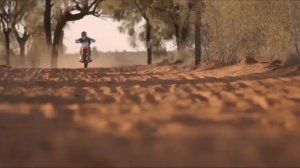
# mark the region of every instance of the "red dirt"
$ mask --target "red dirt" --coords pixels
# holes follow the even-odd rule
[[[152,166],[299,166],[300,131],[299,126],[300,108],[300,65],[285,68],[271,67],[267,64],[240,64],[206,71],[196,70],[185,72],[179,72],[172,68],[167,66],[153,68],[140,66],[120,68],[98,69],[18,69],[0,68],[0,166]]]

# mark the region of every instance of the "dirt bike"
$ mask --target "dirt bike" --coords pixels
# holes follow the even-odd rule
[[[89,48],[82,48],[81,51],[82,61],[80,61],[84,64],[84,68],[88,68],[89,63],[91,63],[91,59],[90,61],[89,56],[90,52],[89,54],[90,51]]]

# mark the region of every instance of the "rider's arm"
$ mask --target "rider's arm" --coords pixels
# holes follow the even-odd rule
[[[89,38],[91,43],[95,43],[97,41],[95,39]]]
[[[74,42],[77,43],[81,43],[81,39],[78,39]]]

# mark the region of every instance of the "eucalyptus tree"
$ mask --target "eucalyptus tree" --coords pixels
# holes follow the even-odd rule
[[[27,10],[32,7],[33,3],[33,1],[15,0],[1,0],[0,3],[0,18],[2,30],[3,33],[5,38],[6,62],[7,65],[10,65],[10,45],[11,41],[10,36],[13,31],[14,31],[17,37],[19,37],[15,26],[28,14],[25,13],[29,11]],[[23,47],[24,40],[27,39],[27,34],[23,37],[25,38],[21,37],[18,40],[19,44],[21,44],[20,47],[21,49],[21,45]]]
[[[168,40],[172,39],[173,35],[166,24],[162,20],[167,17],[167,14],[157,12],[156,7],[161,6],[166,3],[166,1],[154,0],[122,0],[124,1],[116,0],[106,1],[103,5],[103,7],[105,14],[112,15],[114,20],[121,22],[119,29],[121,33],[127,33],[130,37],[130,43],[133,47],[137,47],[137,41],[139,40],[143,41],[145,46],[147,50],[147,63],[152,65],[153,59],[153,54],[165,49],[162,44],[164,40]],[[141,30],[138,26],[140,25],[143,24]]]
[[[2,31],[4,36],[5,52],[5,57],[6,65],[9,65],[10,63],[10,35],[12,30],[11,23],[12,22],[11,19],[10,15],[12,10],[11,3],[10,5],[9,1],[1,1],[0,4],[0,18]]]
[[[16,39],[19,45],[19,54],[21,59],[21,63],[24,63],[25,61],[26,45],[30,37],[31,32],[29,31],[32,30],[33,30],[33,26],[35,25],[30,17],[37,17],[33,15],[32,16],[32,11],[31,7],[34,6],[36,6],[38,1],[34,0],[27,0],[21,2],[23,3],[18,5],[24,5],[24,9],[20,15],[19,19],[13,27],[12,29]],[[35,22],[38,20],[36,19],[33,21]]]
[[[177,43],[178,51],[185,50],[188,45],[189,41],[190,34],[191,30],[191,22],[192,16],[194,9],[195,5],[195,1],[193,0],[182,0],[184,1],[178,0],[174,0],[172,1],[171,2],[171,12],[172,20],[174,20],[174,26],[176,38]]]
[[[25,59],[25,52],[26,50],[25,51],[27,41],[29,40],[30,34],[27,29],[25,25],[23,28],[23,30],[19,31],[20,28],[17,26],[15,26],[13,30],[14,34],[19,45],[19,47],[21,62],[24,63]]]
[[[151,39],[152,35],[152,31],[153,27],[151,21],[151,17],[149,13],[150,9],[149,7],[152,5],[153,1],[154,0],[135,0],[134,3],[137,10],[143,18],[145,22],[146,41],[147,53],[147,62],[149,65],[152,64],[152,43]]]
[[[45,5],[44,16],[44,28],[46,40],[46,42],[48,49],[51,49],[52,43],[52,24],[51,19],[52,13],[53,1],[51,0],[45,0],[44,5]]]
[[[179,51],[183,50],[188,46],[193,44],[192,35],[194,34],[191,34],[192,30],[191,24],[192,26],[193,22],[193,17],[195,9],[195,0],[166,0],[159,6],[153,7],[155,10],[161,14],[163,13],[167,14],[165,18],[164,16],[161,20],[162,21],[167,25],[169,30],[172,31],[173,36],[175,37],[177,49]]]
[[[201,63],[201,59],[202,49],[201,51],[202,45],[202,21],[203,13],[205,6],[203,0],[196,0],[195,3],[196,20],[195,23],[195,65],[199,65]]]
[[[149,8],[153,2],[153,0],[125,0],[121,1],[117,0],[113,0],[109,1],[104,2],[104,12],[107,14],[112,15],[114,19],[121,22],[121,26],[119,28],[120,32],[123,33],[127,33],[130,37],[130,44],[134,47],[136,47],[138,38],[145,40],[145,45],[147,49],[147,63],[150,64],[152,63],[152,35],[153,29],[152,22],[152,18],[150,15],[150,8]],[[143,21],[145,22],[144,29],[142,32],[138,32],[135,27],[142,22]]]
[[[9,65],[10,63],[10,34],[12,30],[11,23],[12,21],[10,16],[12,12],[13,8],[11,2],[10,4],[8,0],[4,0],[6,1],[0,1],[0,16],[1,26],[4,37],[5,50],[6,52],[5,57],[6,61],[6,65]]]

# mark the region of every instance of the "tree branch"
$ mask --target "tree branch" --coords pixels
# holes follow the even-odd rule
[[[69,21],[73,21],[81,19],[85,16],[88,15],[92,15],[96,17],[100,17],[102,14],[102,12],[97,12],[97,8],[101,2],[105,1],[103,0],[95,0],[89,5],[85,7],[81,7],[79,1],[75,0],[71,0],[75,3],[75,6],[72,8],[70,8],[65,11],[66,15],[66,20]],[[71,14],[72,10],[73,12],[74,10],[78,10],[80,13],[75,14]]]
[[[104,0],[94,0],[88,7],[90,10],[93,6],[94,7],[93,10],[95,10],[95,8]]]
[[[80,11],[84,9],[80,6],[80,2],[76,0],[72,0],[73,2],[74,4],[75,2],[75,6],[74,6],[76,10],[79,10]]]

